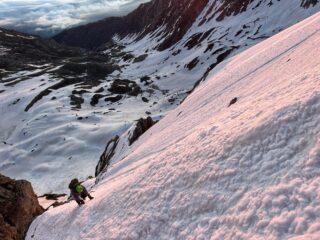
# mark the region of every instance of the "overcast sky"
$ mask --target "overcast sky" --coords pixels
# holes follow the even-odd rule
[[[66,28],[98,20],[110,16],[118,16],[126,14],[135,8],[140,4],[150,0],[0,0],[0,26],[9,28],[25,32],[46,36],[50,36]]]

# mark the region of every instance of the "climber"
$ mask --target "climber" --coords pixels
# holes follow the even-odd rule
[[[80,206],[86,203],[83,201],[87,198],[85,197],[89,197],[90,200],[94,199],[93,198],[84,186],[75,178],[76,179],[72,179],[69,185],[69,190],[70,188],[72,198],[77,202],[79,206]]]

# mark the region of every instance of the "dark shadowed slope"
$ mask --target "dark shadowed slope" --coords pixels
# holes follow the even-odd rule
[[[54,37],[56,41],[69,45],[87,48],[95,48],[107,42],[116,34],[123,36],[134,33],[140,33],[139,36],[143,36],[147,33],[152,32],[162,26],[166,26],[165,30],[169,35],[169,32],[173,31],[170,35],[166,36],[166,41],[159,46],[159,49],[164,49],[169,47],[181,39],[207,4],[209,0],[177,0],[173,1],[161,0],[155,0],[148,3],[143,4],[136,10],[124,17],[113,17],[107,18],[98,22],[85,25],[70,29],[63,32]]]
[[[54,37],[57,41],[68,45],[91,49],[96,48],[111,40],[115,33],[121,37],[131,34],[136,34],[137,40],[149,33],[154,32],[162,27],[161,31],[158,31],[156,34],[162,37],[156,49],[161,50],[169,48],[180,40],[181,40],[200,14],[202,14],[206,6],[208,10],[204,13],[203,20],[199,26],[214,18],[218,21],[222,21],[227,17],[246,11],[249,6],[255,8],[267,3],[268,7],[274,5],[273,0],[261,0],[257,1],[251,0],[237,0],[239,1],[229,0],[220,1],[214,0],[177,0],[173,1],[163,0],[154,0],[144,4],[126,16],[122,17],[110,17],[100,21],[77,27],[66,30]],[[308,8],[315,6],[320,1],[316,0],[301,0],[301,7]]]

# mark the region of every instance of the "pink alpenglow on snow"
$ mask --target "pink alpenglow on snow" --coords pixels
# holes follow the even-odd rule
[[[124,152],[112,159],[108,171],[99,176],[100,181],[92,189],[95,198],[80,208],[73,202],[47,211],[31,224],[26,240],[61,239],[73,240],[80,239],[289,239],[320,239],[320,57],[320,14],[319,13],[222,63],[210,73],[208,78],[176,109],[171,112]],[[237,101],[228,108],[229,102],[236,97]],[[92,184],[94,180],[89,180],[88,184]]]

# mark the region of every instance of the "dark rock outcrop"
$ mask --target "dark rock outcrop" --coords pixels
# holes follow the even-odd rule
[[[120,136],[116,135],[108,142],[106,147],[103,153],[100,158],[95,171],[95,176],[97,177],[101,172],[106,171],[107,167],[109,166],[112,159],[116,152],[118,145],[120,141]],[[121,137],[128,137],[128,140],[129,146],[131,145],[142,135],[150,128],[156,123],[151,117],[147,117],[146,119],[141,118],[135,123],[135,127],[132,132],[132,130],[130,130],[128,135],[124,135]],[[124,146],[120,146],[121,149]]]
[[[234,98],[233,98],[230,102],[228,106],[229,107],[234,104],[238,101],[238,98],[236,97]]]
[[[78,96],[76,96],[72,94],[71,96],[70,94],[70,104],[75,107],[72,108],[77,109],[81,109],[81,105],[84,103],[84,99],[82,97]]]
[[[118,95],[114,96],[106,97],[105,100],[106,102],[110,102],[114,103],[119,101],[123,98],[122,95]]]
[[[95,172],[95,176],[96,176],[104,170],[110,163],[111,158],[114,156],[116,147],[117,147],[120,137],[117,135],[114,137],[108,142],[106,147],[105,150],[101,156],[99,161],[96,167]]]
[[[91,78],[95,79],[99,79],[104,78],[109,74],[119,69],[119,67],[115,65],[96,62],[81,63],[73,62],[69,62],[56,71],[57,75],[59,76],[65,77],[63,76],[73,76],[77,75],[86,74]]]
[[[94,106],[99,103],[99,100],[104,97],[104,95],[98,94],[94,94],[91,99],[91,103],[90,101],[91,106]]]
[[[112,93],[117,94],[127,94],[131,96],[136,96],[141,93],[141,88],[133,81],[128,80],[124,80],[116,79],[108,90]]]
[[[61,194],[47,193],[49,194],[45,194],[41,196],[39,196],[39,198],[43,197],[47,200],[57,200],[62,197],[64,197],[68,194]]]
[[[62,194],[48,193],[38,197],[38,198],[41,203],[41,199],[45,199],[47,203],[50,203],[51,201],[51,204],[45,208],[45,211],[49,210],[52,206],[54,208],[65,204],[71,201],[72,199],[71,197],[67,198],[67,194]]]
[[[186,68],[189,70],[191,70],[196,67],[199,62],[199,60],[197,56],[195,59],[194,59],[186,65]]]
[[[151,117],[147,117],[146,119],[141,118],[137,121],[136,126],[132,134],[129,139],[129,145],[131,145],[142,135],[150,128],[156,123]]]
[[[144,61],[148,56],[148,54],[145,54],[141,55],[135,58],[133,62],[135,63]]]
[[[319,0],[302,0],[301,6],[305,8],[310,8],[308,7],[315,6],[318,2],[319,4]]]
[[[29,226],[35,217],[43,213],[43,208],[39,205],[37,197],[35,194],[31,185],[28,181],[22,180],[14,180],[4,176],[0,174],[0,239],[7,240],[23,240],[29,227]]]
[[[63,78],[61,81],[45,89],[35,96],[30,103],[26,106],[25,111],[28,112],[30,108],[44,97],[51,94],[55,90],[56,90],[75,84],[84,84],[88,86],[93,87],[98,85],[102,82],[96,79],[102,78],[116,70],[118,66],[99,64],[95,63],[81,64],[76,64],[70,62],[65,65],[55,73],[59,76]],[[74,102],[77,108],[81,108],[82,100],[72,97],[72,101]],[[76,94],[81,94],[89,91],[83,90],[74,90]],[[77,76],[77,74],[83,73],[85,70],[88,77]],[[97,97],[94,97],[93,106],[99,102],[94,103]],[[69,73],[71,76],[67,76]]]

